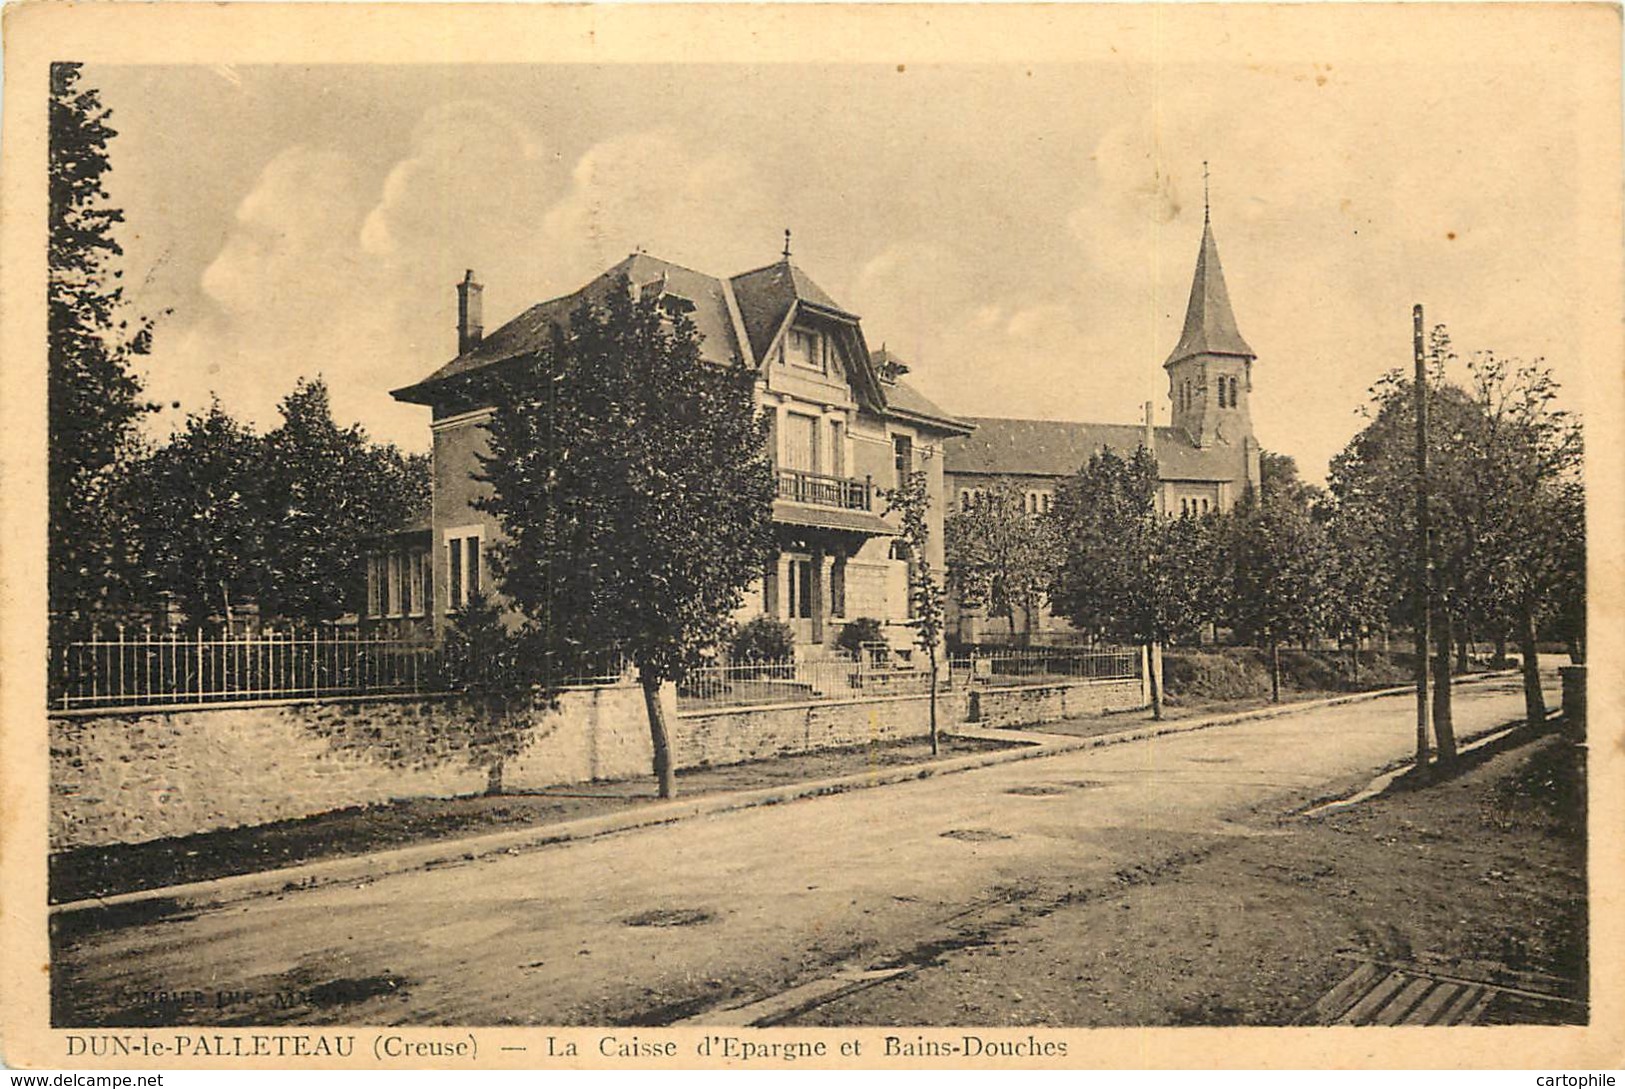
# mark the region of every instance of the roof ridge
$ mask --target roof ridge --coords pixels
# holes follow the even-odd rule
[[[611,267],[611,270],[627,262],[639,257],[658,262],[677,270],[714,280],[720,283],[727,282],[727,277],[719,277],[711,273],[688,266],[648,252],[635,252],[619,263]]]
[[[751,269],[732,275],[727,278],[731,281],[770,270],[782,264],[788,266],[790,265],[789,259],[780,257],[782,258],[759,267]]]
[[[964,419],[982,420],[1023,423],[1055,424],[1069,426],[1107,426],[1139,428],[1143,427],[1143,423],[1135,422],[1126,423],[1103,421],[1060,420],[1043,418],[995,416],[965,416]]]

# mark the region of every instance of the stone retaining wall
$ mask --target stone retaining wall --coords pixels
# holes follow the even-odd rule
[[[1111,711],[1126,710],[1146,706],[1141,682],[1137,679],[972,690],[969,694],[966,721],[987,728],[1015,728]]]
[[[484,791],[491,765],[501,763],[503,789],[518,792],[571,783],[651,775],[652,751],[641,689],[632,684],[565,691],[556,707],[492,724],[456,697],[390,697],[58,715],[51,718],[51,850],[163,838],[308,816],[327,811],[418,797],[452,798]],[[677,713],[669,685],[664,697],[678,767],[717,766],[796,753],[925,736],[929,729],[929,698],[924,695],[778,705]],[[938,695],[938,718],[945,733],[963,721],[991,727],[1015,727],[1139,703],[1139,683],[1131,681],[951,692]]]

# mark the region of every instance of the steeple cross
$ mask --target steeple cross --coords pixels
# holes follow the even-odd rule
[[[783,258],[787,261],[791,258],[791,230],[786,228],[784,232],[785,241],[782,253]]]
[[[1209,223],[1210,207],[1209,182],[1209,166],[1208,161],[1204,160],[1203,165],[1204,197],[1204,224]]]

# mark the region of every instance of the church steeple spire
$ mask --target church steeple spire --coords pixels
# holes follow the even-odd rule
[[[1256,354],[1240,335],[1230,302],[1212,229],[1208,206],[1205,198],[1203,233],[1183,328],[1179,341],[1165,363],[1165,367],[1196,355],[1209,354],[1256,358]]]
[[[1243,449],[1249,467],[1256,458],[1249,404],[1252,385],[1251,367],[1256,355],[1240,334],[1230,302],[1212,229],[1206,163],[1204,163],[1204,216],[1201,239],[1184,324],[1178,343],[1163,365],[1168,375],[1173,424],[1199,449],[1226,445]]]

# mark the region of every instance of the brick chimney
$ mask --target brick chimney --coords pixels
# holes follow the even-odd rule
[[[1144,426],[1142,443],[1149,453],[1155,454],[1155,434],[1153,410],[1153,402],[1147,400],[1144,404]]]
[[[458,297],[458,355],[468,353],[481,342],[483,333],[481,294],[484,286],[475,282],[473,269],[465,270],[465,277],[456,285]]]

